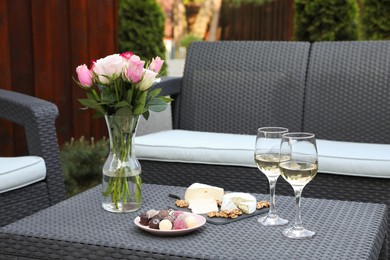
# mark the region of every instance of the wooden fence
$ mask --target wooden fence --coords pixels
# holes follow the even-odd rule
[[[238,8],[229,7],[225,2],[222,6],[220,22],[221,36],[221,40],[261,40],[284,41],[292,40],[293,36],[293,19],[294,15],[293,6],[293,0],[274,0],[271,2],[263,5],[247,4],[243,5]]]
[[[76,86],[71,77],[76,76],[75,69],[80,63],[90,65],[90,61],[113,53],[117,51],[118,34],[117,29],[117,16],[118,0],[0,0],[0,88],[7,89],[39,97],[52,102],[58,106],[60,115],[56,122],[60,145],[72,137],[88,136],[100,137],[107,134],[104,120],[97,120],[91,119],[91,112],[82,112],[76,98],[84,97],[84,93]],[[0,156],[22,155],[27,153],[23,128],[1,120],[0,125]]]
[[[76,76],[75,69],[79,64],[89,64],[92,59],[96,59],[117,52],[118,34],[118,21],[117,12],[119,0],[0,0],[0,75],[1,83],[0,88],[7,89],[35,96],[55,103],[58,107],[60,115],[56,122],[58,136],[60,145],[72,137],[78,138],[82,136],[99,138],[108,135],[104,121],[92,119],[92,112],[81,111],[77,98],[84,97],[84,93],[73,82],[71,76]],[[221,40],[291,40],[292,36],[293,16],[293,0],[275,0],[270,3],[262,6],[244,5],[237,9],[232,9],[223,4],[220,21]],[[27,151],[23,128],[0,119],[0,156],[25,155]]]

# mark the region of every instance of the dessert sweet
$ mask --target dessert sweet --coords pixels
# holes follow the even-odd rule
[[[164,219],[160,221],[159,225],[159,229],[162,230],[166,230],[164,231],[171,230],[173,226],[173,225],[171,221],[167,219]]]
[[[158,211],[154,210],[149,210],[139,215],[139,222],[141,225],[148,226],[152,229],[157,229],[166,231],[173,230],[179,230],[198,226],[198,221],[195,216],[189,215],[180,210],[176,211],[172,209],[162,210]],[[154,216],[151,218],[149,217]]]
[[[149,223],[149,227],[153,229],[159,229],[160,219],[158,218],[152,218]]]
[[[140,221],[139,222],[141,225],[148,226],[149,224],[150,219],[146,213],[144,213],[139,216],[140,217]]]
[[[182,218],[178,218],[174,221],[173,225],[173,229],[178,230],[187,228],[187,225],[184,219]]]

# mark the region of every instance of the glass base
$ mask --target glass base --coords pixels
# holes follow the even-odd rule
[[[315,236],[315,232],[313,231],[308,230],[302,227],[293,227],[285,229],[282,233],[283,235],[289,238],[298,239],[306,239],[311,238]]]
[[[139,203],[133,202],[135,203],[128,203],[124,205],[122,204],[124,203],[118,203],[118,208],[116,208],[114,203],[102,203],[102,207],[106,210],[110,212],[119,213],[124,213],[137,211],[141,207],[141,203]]]
[[[258,219],[258,222],[264,226],[280,226],[288,224],[289,221],[278,216],[279,215],[267,215]]]

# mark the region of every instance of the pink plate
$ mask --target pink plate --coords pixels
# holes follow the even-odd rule
[[[154,235],[161,236],[178,236],[187,234],[201,227],[206,223],[206,219],[202,216],[195,214],[187,212],[183,213],[189,216],[193,216],[196,218],[198,225],[194,226],[194,227],[178,230],[173,230],[163,231],[165,230],[152,229],[147,226],[144,226],[139,223],[140,218],[136,217],[134,220],[134,224],[140,228]]]

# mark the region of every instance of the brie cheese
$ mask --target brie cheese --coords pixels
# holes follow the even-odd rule
[[[217,201],[211,198],[201,198],[199,199],[191,199],[189,203],[189,208],[191,209],[192,213],[199,214],[206,214],[213,211],[218,211]]]
[[[190,203],[192,199],[196,199],[209,198],[214,199],[214,201],[218,200],[222,201],[224,194],[224,189],[222,188],[200,183],[194,183],[186,189],[185,195],[184,199],[188,202]]]
[[[233,193],[229,193],[224,196],[224,200],[230,200],[240,209],[245,213],[248,214],[255,212],[257,202],[255,197],[250,194],[246,193],[238,192],[231,192]]]

